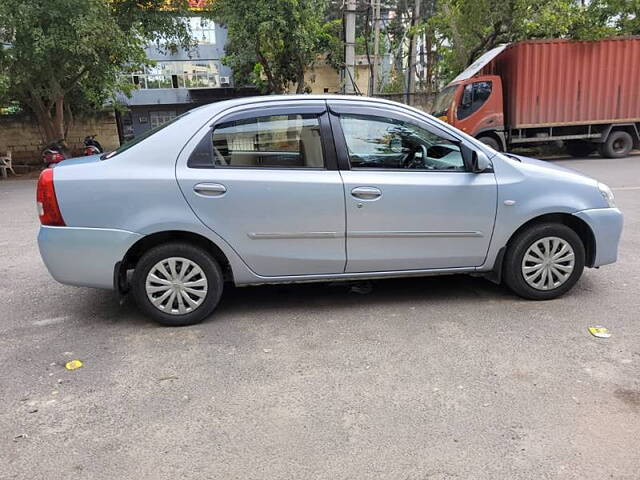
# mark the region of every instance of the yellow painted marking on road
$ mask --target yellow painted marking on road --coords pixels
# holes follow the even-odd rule
[[[588,330],[593,336],[600,338],[609,338],[611,335],[609,331],[606,327],[601,326],[597,325],[599,326],[589,327]]]
[[[82,367],[83,365],[83,363],[79,360],[74,360],[70,361],[65,364],[65,368],[68,370],[75,370]]]

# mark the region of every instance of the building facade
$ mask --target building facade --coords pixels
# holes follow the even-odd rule
[[[197,16],[193,16],[188,19],[193,37],[198,46],[191,50],[178,49],[174,51],[149,45],[146,49],[147,56],[154,64],[146,67],[142,71],[122,75],[135,86],[131,96],[121,94],[118,99],[126,107],[126,111],[116,113],[120,140],[124,142],[181,114],[197,106],[225,99],[256,94],[257,90],[252,87],[239,87],[234,84],[232,71],[222,63],[227,35],[225,28],[207,19]]]

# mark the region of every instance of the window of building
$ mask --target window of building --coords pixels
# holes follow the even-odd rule
[[[300,168],[324,168],[324,161],[318,117],[314,115],[276,115],[226,122],[216,125],[213,131],[213,161],[216,166],[243,167]],[[204,167],[201,157],[195,165],[190,159],[189,165],[195,167]]]
[[[207,19],[200,17],[189,17],[189,25],[192,38],[202,45],[212,45],[216,43],[215,27],[215,23]]]
[[[428,130],[412,123],[397,120],[365,115],[341,115],[340,120],[348,150],[351,167],[355,169],[360,168],[403,169],[465,171],[463,159],[458,145]]]
[[[194,59],[182,61],[160,61],[153,65],[145,67],[143,71],[134,73],[128,76],[133,84],[142,89],[177,88],[214,88],[219,86],[219,80],[220,62],[213,60],[207,60]]]
[[[149,114],[151,128],[155,128],[160,126],[176,118],[177,114],[175,110],[168,110],[166,111],[150,111]]]

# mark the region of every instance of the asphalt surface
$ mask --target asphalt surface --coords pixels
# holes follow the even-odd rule
[[[40,259],[36,244],[37,223],[33,180],[0,181],[0,479],[405,479],[640,479],[640,156],[619,160],[560,160],[611,185],[626,219],[618,264],[588,271],[570,294],[552,302],[527,302],[480,278],[454,277],[376,281],[370,295],[352,294],[346,286],[312,285],[228,289],[217,312],[204,324],[185,328],[162,328],[146,320],[130,302],[120,308],[111,292],[62,286],[51,279]],[[586,328],[598,324],[606,325],[613,335],[608,340],[591,337]],[[80,370],[66,371],[64,363],[77,358],[85,364]]]

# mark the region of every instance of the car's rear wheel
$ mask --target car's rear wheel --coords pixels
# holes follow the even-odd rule
[[[544,300],[556,298],[564,294],[572,288],[578,280],[583,272],[585,261],[585,249],[580,237],[567,225],[552,223],[534,225],[518,234],[510,243],[505,256],[503,277],[508,287],[521,297],[536,300]]]
[[[185,243],[168,243],[153,248],[143,255],[138,262],[134,271],[132,282],[133,295],[140,309],[159,323],[171,326],[183,326],[199,323],[212,313],[219,301],[223,287],[223,277],[219,265],[211,255],[201,248]]]

